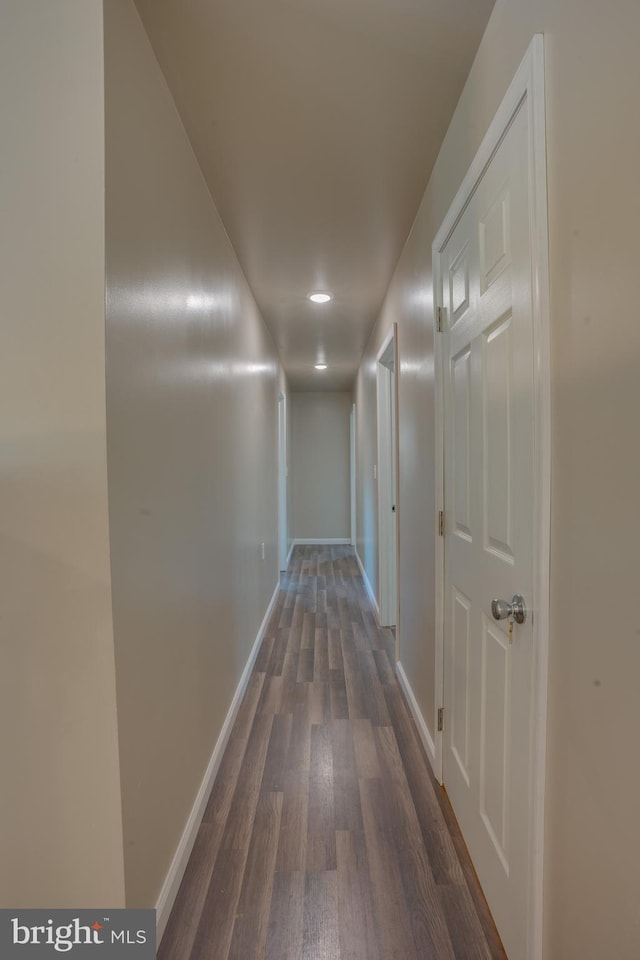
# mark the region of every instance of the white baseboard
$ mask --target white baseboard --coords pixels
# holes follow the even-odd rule
[[[259,629],[254,643],[209,762],[156,905],[156,919],[157,941],[159,945],[164,932],[195,842],[196,838],[229,737],[252,672],[268,623],[281,587],[277,584]]]
[[[293,540],[290,547],[286,560],[286,569],[289,566],[295,545],[296,541],[294,540]]]
[[[350,545],[350,538],[296,538],[294,541],[294,545]]]
[[[355,556],[360,569],[366,591],[370,601],[374,609],[375,616],[378,623],[380,622],[380,613],[377,598],[376,598],[365,570],[364,566],[356,548]]]
[[[424,748],[430,762],[431,766],[435,773],[436,752],[435,743],[430,733],[414,694],[405,672],[401,663],[397,660],[396,665],[396,672],[398,679],[406,698],[416,725]]]

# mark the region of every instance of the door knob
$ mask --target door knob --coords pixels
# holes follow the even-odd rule
[[[519,624],[525,623],[527,611],[524,599],[521,595],[516,594],[512,598],[511,603],[498,599],[491,600],[491,612],[494,619],[499,620],[509,619],[512,623],[514,621]]]

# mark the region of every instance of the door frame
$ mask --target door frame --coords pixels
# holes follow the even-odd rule
[[[399,491],[398,356],[397,324],[393,322],[376,356],[377,463],[378,550],[378,598],[381,626],[393,625],[396,629],[396,660],[398,655],[399,639],[399,545],[400,515]],[[385,506],[391,497],[391,473],[382,462],[381,452],[389,449],[391,445],[387,418],[381,416],[382,410],[386,410],[387,400],[390,396],[388,385],[389,370],[381,361],[393,349],[394,376],[395,446],[393,453],[396,495],[396,527],[395,544],[393,540],[391,516]],[[389,624],[391,609],[390,569],[388,562],[392,550],[395,552],[395,615],[393,624]]]
[[[355,549],[356,545],[357,530],[356,527],[356,404],[352,403],[350,414],[350,540],[351,544]]]
[[[534,507],[534,604],[532,619],[534,652],[531,733],[532,752],[531,763],[532,804],[529,836],[530,896],[528,911],[527,960],[542,960],[544,810],[548,677],[549,595],[550,589],[551,441],[550,394],[550,329],[544,68],[544,44],[542,35],[535,35],[433,242],[432,251],[434,308],[442,307],[442,275],[440,257],[448,240],[519,109],[526,109],[528,117],[530,174],[529,190],[532,272],[532,307],[534,350],[534,469],[536,492]],[[443,733],[437,731],[437,708],[444,706],[444,586],[444,537],[439,535],[439,511],[443,511],[447,522],[444,498],[444,353],[438,334],[434,332],[435,378],[435,461],[436,503],[435,532],[436,573],[436,604],[435,715],[432,719],[435,748],[434,772],[439,781],[443,783]]]
[[[287,567],[288,551],[287,482],[287,414],[286,397],[281,391],[278,396],[278,563],[280,572],[285,571]]]

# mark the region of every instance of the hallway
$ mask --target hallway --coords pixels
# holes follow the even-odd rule
[[[296,546],[270,622],[158,954],[160,960],[339,960],[488,960],[505,957],[443,795],[433,779],[392,668],[392,633],[377,628],[352,547]]]

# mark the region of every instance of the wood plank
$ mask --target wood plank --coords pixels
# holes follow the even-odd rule
[[[329,671],[343,671],[342,647],[340,630],[333,628],[327,630],[328,640]]]
[[[354,643],[342,631],[342,648],[345,680],[350,719],[363,718],[368,717],[367,708],[367,700],[362,677],[360,675],[356,649]]]
[[[317,681],[306,685],[309,719],[312,724],[321,724],[329,721],[331,716],[331,710],[329,685],[327,682]]]
[[[382,778],[387,782],[391,781],[406,788],[406,800],[413,806],[411,795],[408,788],[407,778],[405,768],[393,727],[389,726],[375,726],[373,730],[373,737],[382,773]]]
[[[307,872],[305,888],[303,945],[300,960],[340,960],[340,952],[337,913],[337,880],[336,871],[331,872]]]
[[[381,960],[379,945],[380,936],[372,898],[369,876],[369,871],[363,832],[358,837],[347,831],[339,830],[336,835],[337,863],[337,894],[340,953],[341,960]]]
[[[334,803],[334,817],[336,830],[362,834],[363,828],[358,778],[358,772],[352,732],[352,720],[332,720],[331,729],[333,769]]]
[[[416,955],[423,960],[462,960],[454,951],[450,936],[450,929],[439,894],[442,888],[437,886],[433,879],[424,845],[420,844],[405,847],[398,853],[405,898],[408,908]]]
[[[279,628],[288,629],[291,627],[293,618],[293,605],[289,605],[285,602],[282,608],[281,614],[278,623]]]
[[[292,716],[292,727],[289,750],[287,761],[287,771],[310,770],[311,758],[311,726],[306,696],[304,702],[295,703]],[[303,685],[297,685],[296,688],[299,692]]]
[[[215,958],[226,960],[230,946],[248,850],[221,849],[218,854],[202,909],[199,923],[195,935],[190,960],[211,960]]]
[[[258,801],[252,833],[228,956],[228,960],[244,960],[248,957],[263,960],[265,953],[276,857],[283,798],[283,794],[262,792]]]
[[[295,598],[290,627],[302,627],[305,613],[305,606],[304,597],[300,590],[298,591]]]
[[[239,774],[244,758],[247,745],[247,741],[232,735],[223,756],[205,811],[202,822],[213,825],[225,823],[236,788]]]
[[[420,825],[423,839],[436,882],[446,884],[465,884],[465,878],[450,834],[444,822],[427,761],[399,686],[384,688],[386,700],[411,793]]]
[[[220,827],[205,823],[200,826],[195,843],[157,954],[159,960],[189,960],[218,851],[222,831]]]
[[[414,848],[424,843],[420,824],[392,728],[378,728],[374,730],[383,781],[385,785],[384,800],[387,827],[390,834],[394,836],[394,843],[398,851],[407,847]]]
[[[373,650],[373,657],[377,671],[379,680],[382,685],[392,685],[396,682],[395,677],[395,672],[389,657],[385,650]]]
[[[330,728],[328,724],[314,724],[311,728],[311,760],[309,784],[309,798],[306,867],[308,873],[332,871],[336,869],[334,795],[333,760]]]
[[[349,601],[346,589],[341,590],[342,595],[336,596],[336,605],[341,629],[350,629],[352,622],[352,606]]]
[[[265,636],[261,644],[255,664],[255,673],[266,673],[268,669],[275,641],[275,636]]]
[[[374,614],[367,597],[365,600],[365,609],[362,609],[362,621],[367,638],[371,645],[381,645],[380,628],[379,628]]]
[[[271,657],[266,672],[272,676],[280,676],[283,672],[284,660],[289,646],[290,628],[277,628],[273,644]]]
[[[292,680],[295,684],[298,670],[299,650],[295,649],[294,643],[290,639],[284,658],[281,674],[285,681],[285,684]]]
[[[257,704],[260,698],[265,678],[264,674],[254,672],[249,681],[234,723],[232,733],[232,737],[242,740],[247,740],[249,736],[253,722]]]
[[[306,647],[300,649],[298,661],[298,668],[296,680],[299,683],[313,682],[314,664],[314,652],[313,647]]]
[[[288,871],[275,873],[265,954],[265,960],[298,960],[302,956],[303,944],[304,902],[306,876],[303,869],[293,872]],[[245,960],[251,960],[252,954],[248,953]]]
[[[284,681],[282,676],[275,676],[265,675],[263,686],[256,710],[256,714],[276,714],[280,712],[282,704],[284,689]]]
[[[366,715],[370,718],[373,724],[387,726],[391,723],[382,686],[379,681],[377,669],[371,650],[357,651],[357,658],[358,672],[361,679],[365,700]]]
[[[454,886],[439,886],[438,891],[454,951],[455,960],[506,960],[506,954],[498,938],[494,943],[493,950],[489,947],[470,893],[466,887]]]
[[[301,649],[305,650],[309,649],[313,650],[316,626],[315,621],[315,614],[310,612],[304,612],[302,618]]]
[[[367,857],[369,865],[374,909],[379,925],[382,957],[386,960],[419,960],[414,947],[410,918],[404,892],[400,868],[392,841],[385,831],[385,821],[383,789],[381,780],[362,780],[360,782],[361,805],[364,824]]]
[[[331,719],[347,719],[349,715],[348,699],[343,669],[329,670],[329,698],[330,700],[329,715]]]
[[[314,646],[313,681],[328,681],[329,677],[329,657],[327,629],[321,628],[315,628]]]
[[[353,634],[354,647],[357,652],[363,653],[371,649],[371,645],[361,622],[352,621],[351,626]]]
[[[309,787],[309,770],[289,770],[285,777],[283,803],[276,864],[276,871],[284,873],[295,873],[304,871],[306,863],[306,851],[308,827]]]
[[[234,849],[246,852],[248,849],[264,768],[272,726],[273,716],[268,714],[256,714],[253,727],[246,747],[244,762],[240,770],[221,844],[223,849]]]
[[[282,792],[284,788],[286,765],[292,729],[292,714],[279,714],[274,716],[261,785],[261,793]]]
[[[352,731],[357,769],[359,777],[371,779],[380,778],[381,773],[373,727],[369,718],[360,718],[352,721]]]

